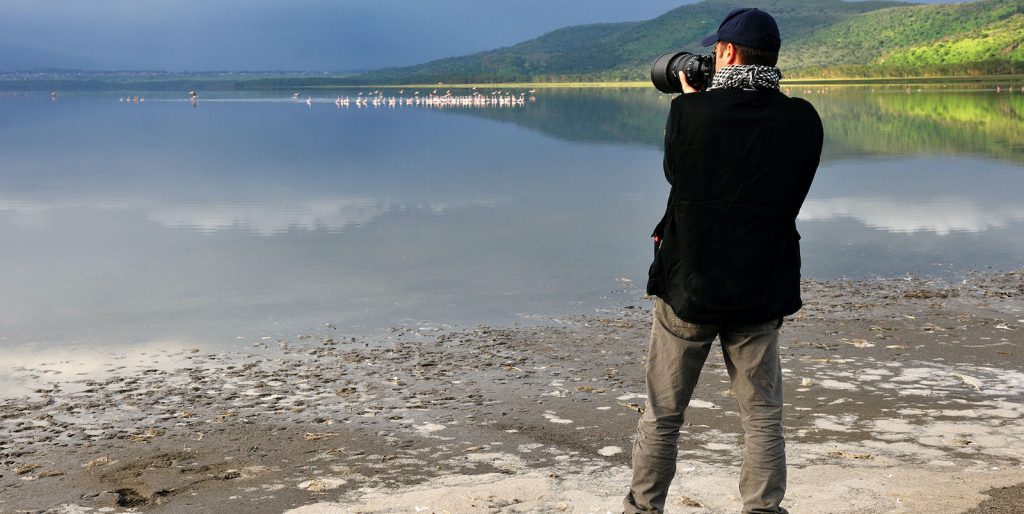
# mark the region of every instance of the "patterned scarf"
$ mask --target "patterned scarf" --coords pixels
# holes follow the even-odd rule
[[[707,90],[724,89],[745,89],[749,90],[760,89],[778,90],[782,74],[778,68],[769,66],[757,65],[731,65],[722,68],[713,75],[712,84]]]

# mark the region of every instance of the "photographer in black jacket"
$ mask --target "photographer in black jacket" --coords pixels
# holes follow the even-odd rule
[[[746,440],[739,484],[744,513],[786,513],[780,504],[786,492],[786,470],[782,420],[782,377],[778,346],[782,318],[801,308],[799,237],[794,223],[819,163],[823,134],[820,118],[809,102],[785,96],[777,89],[781,74],[776,67],[781,40],[774,18],[758,9],[736,9],[728,14],[716,33],[703,40],[704,46],[715,45],[715,72],[710,88],[698,93],[680,72],[684,93],[672,101],[665,136],[664,174],[671,186],[666,213],[655,230],[656,254],[650,270],[648,293],[657,297],[646,371],[647,400],[633,448],[633,480],[624,504],[626,512],[662,512],[676,466],[678,437],[686,409],[714,339],[719,337]]]

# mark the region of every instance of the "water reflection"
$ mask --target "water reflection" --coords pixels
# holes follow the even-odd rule
[[[399,323],[506,323],[593,309],[637,300],[651,259],[648,233],[662,212],[667,191],[661,171],[661,138],[669,98],[649,90],[542,90],[535,101],[515,110],[418,110],[309,108],[300,102],[267,93],[210,99],[193,109],[187,101],[164,102],[157,96],[129,109],[112,98],[65,94],[55,105],[45,96],[0,96],[0,294],[0,345],[73,342],[122,344],[142,341],[243,342],[290,337],[330,322],[351,332],[369,332]],[[1019,268],[1024,250],[1024,212],[1016,195],[1023,189],[1021,94],[800,90],[822,112],[827,132],[825,158],[798,224],[803,237],[805,276],[816,278],[954,272],[973,267]]]
[[[362,198],[332,197],[282,203],[257,203],[225,205],[187,205],[159,207],[149,211],[146,218],[167,227],[197,230],[207,232],[237,228],[245,228],[256,234],[267,236],[284,233],[292,230],[340,232],[347,227],[362,226],[391,211],[417,211],[430,214],[442,214],[455,209],[472,209],[497,205],[498,200],[480,200],[462,203],[421,203],[413,205]]]
[[[823,199],[813,198],[808,200],[801,211],[799,219],[806,221],[827,221],[842,217],[853,218],[869,227],[897,233],[931,232],[941,236],[948,235],[954,232],[980,232],[995,228],[1006,228],[1012,222],[1024,220],[1024,206],[981,206],[968,199],[952,196],[927,199],[915,202],[878,198],[843,197]]]
[[[974,155],[1024,163],[1024,94],[981,92],[944,92],[940,90],[916,91],[910,93],[893,91],[852,90],[809,96],[811,100],[821,113],[826,126],[826,158],[835,159],[853,155]]]
[[[454,202],[419,202],[410,204],[399,201],[337,196],[315,196],[310,198],[282,199],[262,202],[258,201],[204,204],[200,203],[160,204],[157,199],[118,199],[55,197],[46,199],[24,198],[0,198],[0,212],[13,227],[44,229],[62,211],[86,210],[103,211],[137,211],[146,219],[165,227],[210,233],[229,229],[244,229],[263,236],[270,236],[295,230],[339,233],[347,228],[362,226],[389,212],[396,211],[440,215],[454,210],[493,207],[508,200],[494,198]]]
[[[803,221],[826,221],[843,217],[854,219],[871,228],[897,234],[924,232],[944,236],[957,232],[980,232],[1011,227],[1024,220],[1024,210],[1015,192],[1024,188],[1024,170],[1020,165],[991,159],[967,157],[916,157],[895,159],[888,158],[852,159],[827,163],[820,169],[810,195],[800,213],[799,219]]]
[[[114,101],[64,95],[59,105],[41,108],[28,98],[0,104],[12,123],[0,129],[0,235],[6,243],[0,249],[0,336],[21,343],[175,340],[229,342],[292,337],[331,322],[349,332],[371,332],[400,323],[501,323],[619,303],[610,297],[625,294],[619,277],[643,270],[649,220],[657,216],[659,179],[638,176],[637,169],[656,169],[660,158],[649,149],[608,147],[597,150],[563,142],[522,128],[432,111],[310,109],[292,102],[209,102],[194,109],[186,102],[148,102],[127,109]]]
[[[811,101],[822,116],[826,137],[823,159],[827,161],[867,155],[951,155],[970,154],[1022,162],[1024,156],[1024,94],[988,91],[952,91],[934,87],[909,93],[902,89],[842,88],[822,88],[792,87],[787,92]],[[516,123],[568,141],[609,144],[638,144],[661,148],[669,98],[652,89],[605,89],[593,91],[549,90],[539,97],[537,106],[522,112],[474,112],[469,114]]]

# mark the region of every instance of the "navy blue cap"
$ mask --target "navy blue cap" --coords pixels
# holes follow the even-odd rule
[[[773,52],[779,51],[781,44],[781,36],[775,20],[770,14],[755,8],[737,8],[729,12],[720,25],[717,32],[706,37],[701,42],[702,46],[711,46],[720,40]]]

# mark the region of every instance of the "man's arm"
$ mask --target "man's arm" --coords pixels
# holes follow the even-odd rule
[[[679,116],[675,115],[676,102],[672,102],[668,119],[666,125],[664,147],[667,151],[675,133],[679,128],[677,125]],[[668,153],[666,150],[663,166],[665,176],[670,185],[674,183],[674,172],[668,160]],[[695,93],[699,91],[692,87],[687,81],[684,73],[679,71],[679,78],[683,90],[683,94]]]
[[[674,167],[670,161],[670,150],[674,144],[674,140],[676,139],[676,135],[680,129],[680,118],[677,112],[679,108],[676,99],[670,102],[669,114],[667,118],[663,146],[664,151],[663,164],[663,169],[666,180],[670,185],[674,185]]]

